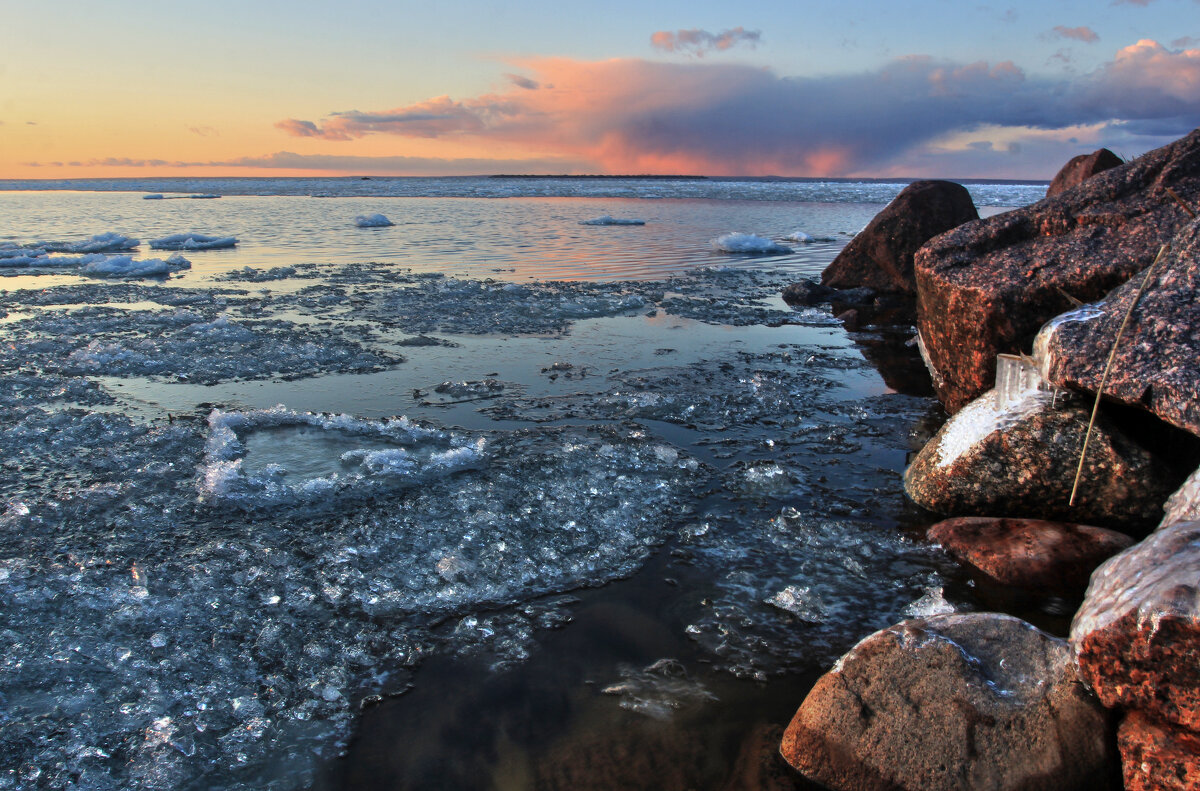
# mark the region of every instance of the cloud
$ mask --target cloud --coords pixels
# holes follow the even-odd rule
[[[1185,48],[1194,46],[1200,43],[1200,38],[1189,36],[1185,36],[1174,40],[1171,42],[1171,46],[1177,48]]]
[[[1147,6],[1155,0],[1113,0],[1112,5],[1120,5],[1125,4],[1143,7]]]
[[[1099,36],[1093,30],[1088,27],[1084,26],[1070,28],[1060,25],[1054,27],[1052,31],[1057,37],[1076,40],[1088,43],[1093,43],[1099,40]]]
[[[1147,39],[1121,50],[1110,63],[1090,73],[1055,79],[1029,76],[1013,63],[955,63],[917,55],[897,59],[875,72],[815,77],[780,77],[767,70],[738,64],[672,63],[630,59],[580,61],[567,58],[527,59],[513,62],[543,87],[536,91],[513,86],[502,92],[455,100],[445,97],[379,112],[338,112],[317,123],[290,119],[278,125],[292,135],[344,141],[376,134],[455,140],[462,144],[524,148],[590,164],[594,172],[674,172],[749,175],[856,175],[887,171],[947,135],[986,127],[1055,130],[1088,125],[1139,122],[1185,134],[1200,123],[1200,50],[1173,51]],[[1045,138],[1025,151],[1066,144]]]
[[[510,73],[505,73],[504,77],[515,86],[529,90],[537,90],[541,84],[534,80],[524,76]]]
[[[271,154],[222,160],[190,161],[119,157],[100,158],[65,163],[71,167],[94,168],[171,168],[175,169],[214,168],[230,169],[234,168],[323,172],[351,174],[367,173],[401,175],[483,175],[501,173],[587,173],[587,163],[562,157],[543,157],[516,159],[484,158],[456,158],[304,154],[282,151]],[[63,162],[23,162],[27,167],[63,167]]]
[[[659,31],[652,34],[651,39],[652,47],[668,52],[681,52],[701,57],[711,51],[724,51],[741,44],[754,48],[761,40],[761,31],[746,31],[743,27],[739,26],[716,34],[700,29],[681,29],[675,32]]]
[[[187,131],[202,137],[206,137],[219,136],[219,131],[213,127],[207,126],[189,126]]]

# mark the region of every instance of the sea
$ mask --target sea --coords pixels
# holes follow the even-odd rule
[[[1011,611],[1061,635],[1072,603],[1021,600],[969,577],[923,536],[934,517],[905,500],[900,479],[908,458],[943,422],[904,319],[848,327],[831,305],[792,308],[779,297],[784,285],[818,275],[905,183],[890,181],[519,176],[464,178],[186,178],[0,181],[0,611],[0,789],[712,789],[753,787],[777,766],[778,737],[813,682],[862,637],[910,616],[981,609]],[[965,182],[983,217],[1040,200],[1046,183]]]

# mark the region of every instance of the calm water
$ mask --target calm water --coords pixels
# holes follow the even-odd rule
[[[826,310],[792,311],[777,297],[782,284],[818,273],[902,185],[794,182],[325,179],[107,182],[86,185],[100,191],[0,190],[0,243],[77,242],[112,231],[143,240],[134,257],[163,257],[147,240],[187,231],[239,238],[236,249],[184,253],[193,266],[167,279],[126,282],[85,277],[73,269],[1,268],[4,511],[0,547],[0,605],[13,616],[0,634],[0,788],[724,788],[768,767],[780,731],[815,678],[860,637],[915,612],[1000,607],[1060,629],[1067,605],[1033,610],[973,584],[921,537],[929,518],[904,501],[899,478],[907,456],[940,421],[901,326],[848,335]],[[972,186],[986,214],[1038,198],[1044,185]],[[787,244],[794,252],[767,256],[722,254],[711,242],[736,231]],[[144,200],[142,192],[221,193],[223,198]],[[395,226],[358,229],[355,215],[385,213]],[[644,226],[579,225],[601,215],[646,221]],[[819,241],[787,242],[799,230]]]

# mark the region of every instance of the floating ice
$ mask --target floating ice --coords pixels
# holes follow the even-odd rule
[[[659,720],[669,720],[676,710],[718,700],[700,682],[690,678],[684,666],[678,660],[666,658],[658,660],[640,671],[629,666],[621,666],[620,671],[623,680],[603,688],[602,693],[620,697],[621,708]]]
[[[245,413],[215,411],[209,416],[210,435],[198,482],[200,498],[249,510],[262,510],[286,504],[320,503],[327,506],[336,497],[364,498],[380,487],[388,489],[419,484],[433,477],[473,469],[484,463],[486,440],[480,437],[473,440],[448,432],[419,426],[404,418],[370,422],[343,415],[329,416],[292,412],[281,405],[272,409]],[[301,431],[293,431],[283,439],[299,447],[292,455],[319,455],[332,444],[353,445],[359,441],[373,443],[365,447],[339,448],[333,455],[341,464],[343,471],[287,481],[287,465],[268,463],[257,474],[245,468],[247,434],[268,429],[280,429],[315,428],[315,438]],[[274,443],[274,450],[280,452],[280,442]]]
[[[737,254],[768,255],[786,254],[794,251],[792,249],[765,238],[752,234],[733,232],[721,236],[712,241],[713,248],[721,252]]]
[[[109,232],[93,236],[89,240],[82,242],[40,242],[35,246],[43,248],[49,252],[58,252],[79,254],[88,253],[113,253],[126,251],[134,249],[140,245],[140,240],[114,232]]]
[[[924,594],[905,609],[905,614],[910,617],[927,617],[957,612],[957,608],[944,598],[944,591],[942,586],[936,586],[928,589]]]
[[[604,215],[593,218],[580,221],[579,225],[600,226],[641,226],[646,224],[645,220],[630,218],[615,218],[609,215]]]
[[[498,397],[507,391],[512,392],[513,386],[491,378],[478,381],[444,382],[434,386],[427,391],[418,391],[413,395],[418,395],[423,404],[453,404],[490,399]]]
[[[766,600],[766,603],[790,613],[803,621],[814,623],[820,623],[826,620],[828,616],[828,608],[819,598],[813,595],[809,588],[796,585],[789,585]]]
[[[797,231],[784,237],[786,240],[803,244],[808,244],[818,242],[830,242],[835,240],[829,237],[816,237],[802,231]]]
[[[234,248],[239,240],[233,237],[217,237],[196,233],[182,233],[151,240],[150,245],[151,249],[170,250],[185,250],[189,251]]]
[[[164,199],[164,195],[160,193],[154,193],[142,196],[144,200],[160,200]]]
[[[355,225],[361,228],[380,227],[385,227],[395,225],[392,221],[383,214],[376,213],[368,215],[359,215],[354,218]]]
[[[488,440],[486,465],[452,475],[435,475],[415,489],[377,489],[368,502],[346,497],[333,509],[281,504],[249,515],[195,501],[196,468],[218,440],[194,422],[141,426],[121,416],[0,407],[0,451],[23,475],[0,477],[0,493],[11,502],[0,518],[6,548],[0,559],[0,605],[5,613],[0,659],[2,769],[41,770],[49,787],[141,788],[232,787],[279,789],[311,786],[318,765],[345,747],[359,702],[405,689],[411,668],[432,651],[487,653],[504,663],[527,657],[535,630],[563,624],[569,600],[541,598],[632,574],[681,517],[701,476],[661,457],[660,444],[617,429],[501,432]],[[314,429],[348,432],[366,428],[428,442],[439,430],[411,423],[310,416]],[[234,435],[297,419],[285,410],[225,415],[215,423]]]
[[[378,370],[402,362],[402,358],[368,350],[345,337],[318,334],[278,320],[234,320],[213,312],[214,298],[211,294],[204,302],[204,313],[193,310],[135,311],[104,307],[89,307],[60,312],[49,312],[8,324],[8,344],[0,345],[0,362],[12,365],[37,365],[46,371],[72,376],[90,375],[163,377],[211,384],[222,380],[263,378],[277,373],[295,376],[334,371],[361,372]],[[191,298],[185,291],[173,296],[170,292],[158,297],[164,300],[174,296],[186,304]],[[69,302],[85,290],[62,291]],[[133,295],[144,293],[134,288]]]
[[[138,278],[162,276],[190,268],[192,263],[176,253],[166,259],[145,259],[135,260],[130,256],[112,256],[90,261],[83,265],[81,271],[86,274],[101,277]]]

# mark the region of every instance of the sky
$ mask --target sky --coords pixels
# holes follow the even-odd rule
[[[749,176],[921,177],[1049,179],[1070,157],[1105,147],[1129,159],[1200,128],[1200,0],[888,0],[683,0],[579,2],[568,0],[342,0],[336,3],[305,0],[3,0],[0,6],[0,178],[90,178],[176,176],[466,175],[500,173],[644,173]]]

